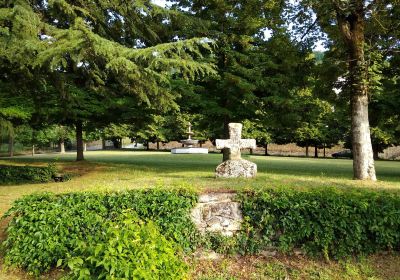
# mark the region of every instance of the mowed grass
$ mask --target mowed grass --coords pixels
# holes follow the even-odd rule
[[[77,175],[70,181],[61,183],[25,184],[0,186],[0,214],[4,213],[12,204],[14,200],[31,193],[47,191],[58,193],[76,191],[105,191],[141,188],[177,186],[190,188],[200,191],[208,191],[224,189],[237,190],[245,188],[286,187],[302,189],[335,187],[343,189],[360,188],[395,191],[400,190],[400,161],[376,161],[378,182],[364,182],[352,180],[352,161],[345,159],[325,159],[282,157],[270,157],[245,155],[242,157],[258,164],[258,176],[253,179],[218,179],[214,177],[214,169],[222,160],[222,154],[194,155],[174,155],[164,152],[124,151],[97,151],[85,153],[86,161],[77,163],[74,153],[61,154],[50,154],[0,159],[0,164],[25,165],[44,165],[54,161],[59,169]],[[311,260],[306,258],[286,257],[267,259],[261,257],[247,258],[225,258],[215,262],[195,262],[192,266],[192,279],[230,279],[400,279],[400,255],[384,255],[370,256],[360,261],[331,262],[327,263],[323,260]],[[22,271],[4,271],[0,257],[0,279],[31,279]],[[0,243],[4,236],[3,231],[7,225],[5,220],[0,225]],[[46,275],[43,279],[55,279],[57,273]]]
[[[256,179],[222,179],[213,177],[215,168],[222,160],[222,154],[194,155],[175,155],[165,152],[125,151],[95,151],[85,153],[86,161],[77,163],[74,153],[60,154],[49,154],[30,156],[19,156],[12,159],[1,159],[0,164],[37,165],[43,165],[54,161],[61,170],[78,175],[70,181],[62,183],[29,184],[0,186],[0,213],[4,213],[15,199],[24,195],[39,191],[64,192],[90,190],[117,190],[137,188],[145,188],[157,186],[179,186],[190,187],[200,191],[224,189],[240,189],[250,187],[255,188],[287,186],[293,188],[326,187],[351,188],[351,187],[364,188],[400,190],[400,162],[394,161],[376,161],[378,182],[364,182],[352,180],[352,161],[347,159],[302,158],[286,157],[272,157],[243,155],[243,158],[256,162],[258,167],[258,173]]]

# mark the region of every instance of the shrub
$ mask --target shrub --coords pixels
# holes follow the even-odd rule
[[[117,278],[129,268],[128,273],[147,268],[148,263],[140,265],[130,263],[145,247],[154,248],[142,256],[152,260],[156,251],[160,253],[160,263],[155,260],[149,263],[156,264],[154,275],[164,269],[174,275],[180,275],[182,268],[181,263],[169,255],[175,247],[165,240],[170,240],[187,252],[201,245],[221,253],[253,254],[267,246],[279,246],[282,251],[289,252],[294,248],[301,248],[310,254],[339,258],[356,254],[366,254],[384,250],[394,250],[400,248],[400,194],[382,191],[321,189],[311,189],[307,191],[284,189],[271,189],[242,192],[237,196],[242,205],[244,221],[241,231],[233,239],[215,234],[200,235],[190,218],[190,212],[198,200],[195,192],[184,190],[149,189],[107,193],[35,194],[17,200],[6,215],[12,216],[7,231],[7,237],[2,246],[6,264],[24,268],[36,275],[53,267],[61,260],[72,268],[73,275],[111,277]],[[137,248],[127,240],[135,240],[136,236],[142,236]],[[171,268],[164,262],[163,257],[172,259]],[[126,216],[126,210],[136,213],[137,217]],[[168,279],[168,276],[159,274],[161,279]],[[155,237],[147,239],[146,235]]]
[[[50,164],[46,167],[21,166],[0,166],[0,184],[15,183],[21,183],[30,182],[34,183],[39,182],[50,182],[57,171],[54,164]]]
[[[70,257],[67,261],[68,265],[71,270],[71,278],[76,279],[154,279],[184,279],[185,277],[187,268],[185,264],[175,253],[176,248],[172,242],[167,240],[158,230],[152,222],[145,223],[140,220],[137,215],[132,212],[125,212],[115,221],[109,221],[105,223],[106,228],[104,234],[100,235],[98,240],[94,243],[85,241],[80,241],[74,251],[75,257]]]
[[[241,194],[242,208],[247,225],[244,231],[256,238],[261,245],[268,243],[279,246],[283,251],[289,251],[296,247],[301,247],[309,253],[315,255],[322,254],[327,258],[331,256],[338,258],[355,254],[366,254],[382,250],[398,249],[400,245],[400,195],[383,191],[378,192],[362,190],[313,189],[305,191],[269,189],[261,191],[250,192]]]
[[[55,265],[58,260],[63,258],[76,247],[78,242],[85,239],[91,240],[96,239],[98,235],[104,228],[105,217],[107,217],[107,210],[102,203],[102,195],[81,193],[77,194],[69,194],[58,196],[47,193],[27,196],[15,202],[14,206],[10,209],[6,215],[13,215],[11,220],[7,229],[7,237],[3,244],[5,251],[5,261],[7,264],[23,268],[36,275],[48,270]]]
[[[147,190],[134,190],[121,193],[117,192],[111,193],[105,197],[105,205],[109,210],[110,216],[118,215],[125,209],[132,209],[142,218],[154,221],[163,234],[177,242],[186,252],[195,247],[199,241],[199,234],[191,220],[189,214],[191,210],[197,202],[197,195],[195,192],[182,189],[169,190],[156,188]]]
[[[83,241],[93,244],[99,241],[100,236],[106,231],[109,221],[117,221],[126,209],[133,209],[142,220],[152,220],[155,224],[167,238],[177,242],[181,247],[188,250],[196,244],[197,232],[189,217],[190,210],[196,202],[197,196],[192,192],[180,190],[162,190],[152,189],[110,193],[75,193],[56,195],[48,193],[30,195],[16,201],[13,206],[6,214],[6,216],[13,216],[7,229],[7,237],[2,246],[5,252],[5,260],[6,264],[23,268],[36,275],[48,270],[56,264],[59,259],[64,259]]]

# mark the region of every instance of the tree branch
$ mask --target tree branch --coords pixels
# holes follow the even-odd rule
[[[301,36],[300,41],[302,41],[307,34],[312,30],[317,23],[319,19],[319,17],[317,16],[313,23],[308,27],[305,33]]]

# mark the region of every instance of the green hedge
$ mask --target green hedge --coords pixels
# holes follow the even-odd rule
[[[45,167],[21,166],[8,166],[0,165],[0,184],[15,183],[23,183],[30,182],[34,183],[38,182],[48,182],[52,180],[54,175],[56,174],[57,170],[54,164],[50,164]]]
[[[186,265],[180,257],[176,255],[176,248],[173,243],[169,241],[163,236],[152,222],[145,223],[140,220],[135,213],[131,211],[126,211],[116,221],[107,221],[103,232],[96,240],[88,241],[79,241],[73,252],[74,257],[68,256],[66,262],[71,271],[67,278],[76,279],[140,279],[144,280],[153,279],[185,279],[187,269]],[[63,261],[59,260],[57,265],[61,265]]]
[[[249,244],[259,244],[253,248],[257,249],[267,244],[277,246],[284,252],[288,252],[295,248],[302,248],[308,253],[314,255],[324,255],[327,259],[331,256],[338,258],[356,254],[367,254],[383,250],[398,250],[400,246],[400,195],[383,191],[320,189],[315,189],[307,191],[299,191],[284,189],[280,190],[271,189],[260,191],[241,193],[241,197],[243,214],[247,223],[246,228],[247,234],[252,236]]]
[[[192,192],[180,190],[174,191],[150,189],[150,190],[118,192],[114,193],[75,193],[56,195],[48,193],[30,195],[16,201],[13,206],[6,214],[13,216],[7,229],[7,238],[2,246],[5,253],[5,261],[7,265],[23,268],[36,275],[48,270],[60,260],[64,260],[64,266],[68,263],[67,256],[80,257],[79,252],[73,251],[83,242],[94,245],[104,241],[104,233],[109,226],[109,222],[113,222],[119,220],[121,216],[128,209],[136,213],[142,220],[152,220],[167,238],[177,243],[179,247],[188,250],[195,244],[198,237],[195,229],[189,217],[190,209],[196,204],[197,196]]]
[[[197,202],[197,193],[187,190],[149,189],[107,193],[34,194],[16,201],[7,214],[12,217],[7,230],[7,238],[2,246],[6,264],[21,267],[37,275],[55,266],[58,261],[72,269],[72,273],[99,273],[96,269],[105,256],[110,256],[106,245],[122,236],[131,239],[129,232],[124,231],[120,221],[127,211],[139,217],[133,221],[135,232],[153,232],[161,251],[168,255],[172,248],[178,252],[182,249],[187,252],[199,246],[210,248],[222,253],[250,254],[258,252],[268,246],[277,246],[284,252],[289,252],[295,248],[301,248],[311,255],[339,258],[359,254],[367,254],[383,250],[398,250],[400,246],[400,194],[383,191],[316,189],[302,191],[286,189],[271,189],[239,192],[237,199],[241,202],[244,219],[242,230],[233,238],[224,237],[217,234],[200,235],[190,219],[190,211]],[[180,262],[176,260],[176,266],[171,267],[171,273],[181,273],[182,269]],[[114,263],[128,261],[124,256],[115,256]],[[168,241],[176,245],[169,245],[152,225],[152,221]],[[128,243],[121,242],[121,249],[124,253]],[[96,244],[104,244],[102,248],[96,250]],[[124,269],[117,266],[113,270],[119,272]],[[109,267],[104,267],[106,274],[110,272]],[[138,227],[136,223],[143,224],[144,228]],[[154,250],[148,253],[153,257]],[[149,243],[151,248],[155,248],[153,244]]]

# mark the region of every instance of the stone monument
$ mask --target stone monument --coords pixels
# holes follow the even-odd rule
[[[257,166],[255,163],[245,160],[241,158],[241,148],[247,148],[256,149],[256,139],[241,139],[242,124],[238,123],[229,123],[229,139],[216,139],[216,148],[219,149],[229,148],[229,159],[217,166],[216,171],[216,177],[235,178],[239,177],[252,178],[256,176],[257,170]]]
[[[188,124],[188,131],[185,133],[188,134],[188,138],[180,141],[183,145],[185,147],[171,149],[171,153],[174,154],[208,154],[208,149],[206,148],[202,148],[194,147],[194,145],[198,144],[199,140],[193,139],[191,138],[194,133],[191,131],[192,126],[190,122]]]

